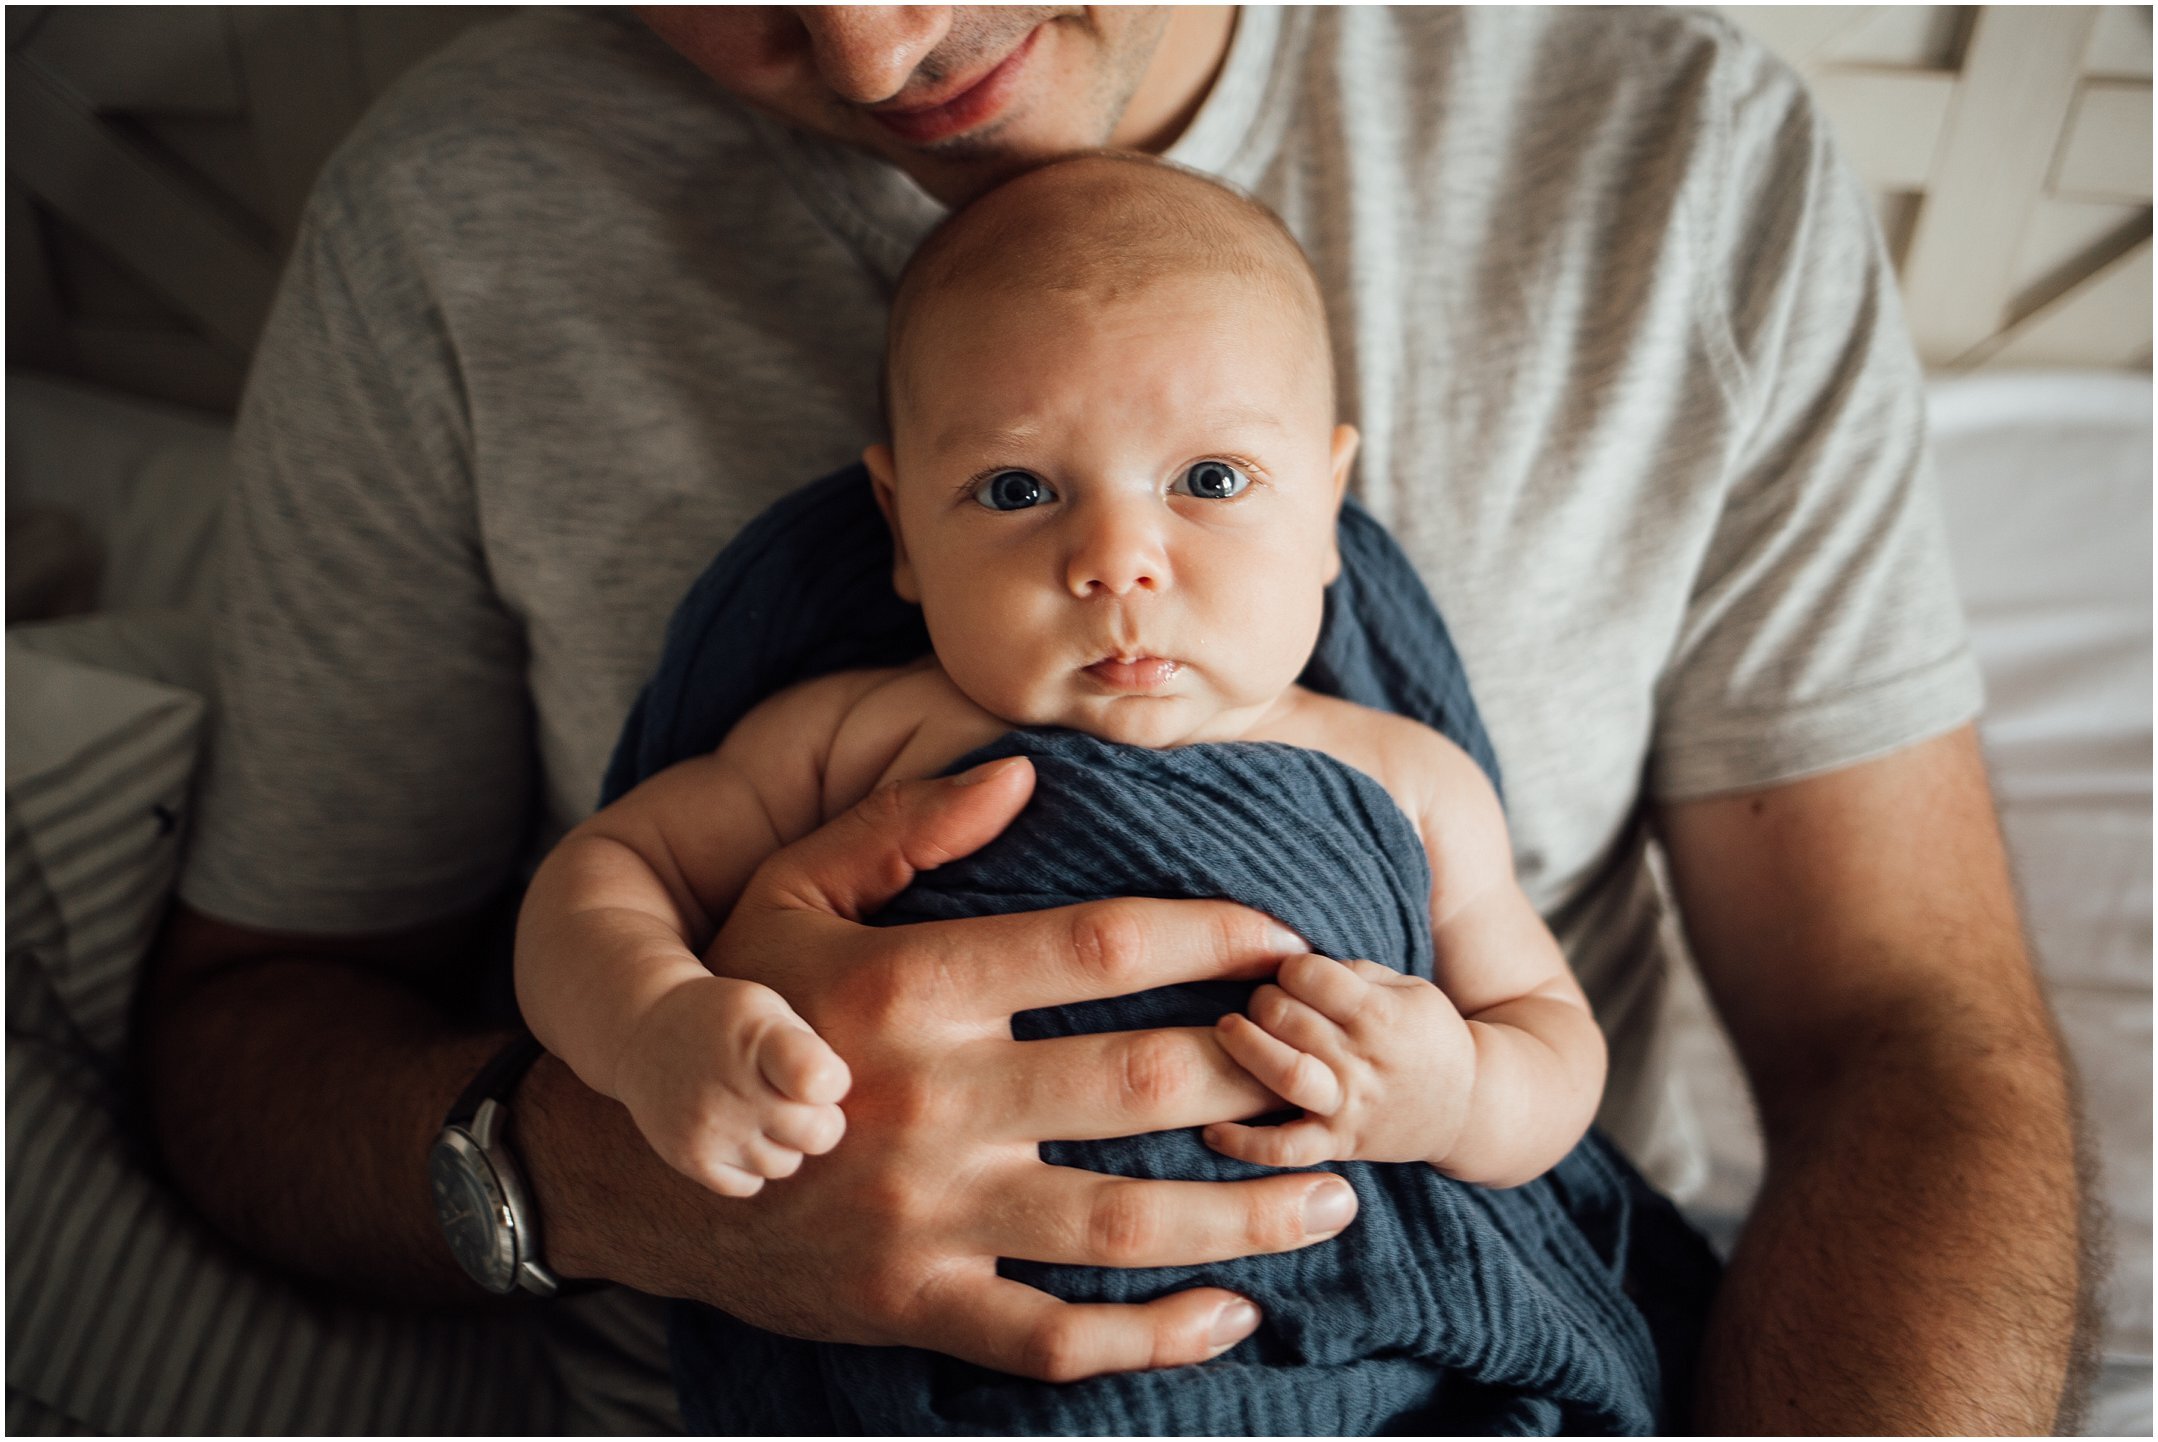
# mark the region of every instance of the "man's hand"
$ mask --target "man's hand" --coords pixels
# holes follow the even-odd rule
[[[953,779],[890,786],[763,864],[710,949],[714,969],[779,991],[850,1066],[846,1138],[786,1181],[745,1200],[716,1199],[618,1138],[627,1119],[545,1063],[524,1090],[536,1121],[520,1131],[557,1271],[611,1277],[650,1292],[701,1299],[773,1331],[823,1340],[921,1346],[1046,1381],[1203,1361],[1247,1336],[1259,1319],[1251,1303],[1219,1288],[1192,1289],[1143,1305],[1071,1305],[996,1274],[997,1257],[1108,1267],[1186,1265],[1299,1247],[1334,1236],[1354,1217],[1353,1192],[1336,1177],[1290,1174],[1241,1183],[1137,1181],[1042,1163],[1039,1142],[1121,1136],[1258,1115],[1277,1102],[1224,1054],[1207,1027],[1015,1042],[1009,1028],[1014,1012],[1201,979],[1264,977],[1305,944],[1269,918],[1229,903],[1116,900],[1029,914],[878,929],[860,923],[922,871],[971,852],[1004,828],[1032,794],[1032,766],[1006,759]]]
[[[1226,1121],[1206,1128],[1207,1144],[1227,1155],[1263,1166],[1312,1166],[1327,1160],[1441,1163],[1460,1133],[1475,1080],[1476,1049],[1466,1021],[1437,985],[1366,960],[1345,962],[1307,954],[1284,963],[1275,982],[1256,990],[1247,1014],[1229,1013],[1218,1024],[1219,1040],[1228,1054],[1280,1097],[1308,1114],[1298,1121],[1259,1128]]]

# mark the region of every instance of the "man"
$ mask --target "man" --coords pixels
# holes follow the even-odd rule
[[[1521,870],[1615,1034],[1607,1123],[1640,1153],[1658,1146],[1650,1035],[1660,954],[1647,836],[1660,838],[1697,959],[1748,1068],[1770,1144],[1769,1175],[1719,1302],[1696,1419],[1706,1431],[2046,1431],[2061,1400],[2075,1306],[2075,1188],[2063,1067],[2021,945],[1970,719],[1976,690],[1922,487],[1921,395],[1865,206],[1790,78],[1713,19],[1616,13],[1151,10],[654,10],[650,33],[592,16],[532,15],[470,39],[399,88],[327,171],[262,349],[238,438],[220,734],[183,898],[145,1007],[144,1052],[161,1141],[182,1184],[211,1218],[276,1262],[409,1297],[468,1297],[427,1205],[422,1160],[447,1107],[503,1043],[445,1009],[529,851],[593,804],[601,762],[673,602],[709,553],[774,496],[849,459],[874,432],[875,359],[889,278],[936,213],[1038,157],[1104,142],[1161,151],[1250,188],[1298,231],[1328,291],[1346,414],[1367,436],[1356,487],[1416,557],[1456,633],[1504,766]],[[1034,1142],[1227,1120],[1263,1103],[1215,1051],[1175,1031],[1016,1046],[1003,1029],[1015,1009],[1269,967],[1280,945],[1262,919],[1226,906],[1132,902],[883,934],[853,923],[983,815],[981,797],[927,782],[884,793],[772,860],[726,928],[730,965],[773,978],[854,1069],[847,1144],[748,1202],[705,1196],[652,1159],[620,1113],[543,1059],[513,1091],[514,1142],[553,1271],[699,1299],[797,1336],[922,1346],[1051,1379],[1201,1360],[1249,1333],[1250,1305],[1211,1288],[1128,1309],[1069,1307],[994,1276],[997,1255],[1108,1265],[1186,1263],[1312,1244],[1354,1223],[1347,1189],[1303,1173],[1220,1187],[1104,1179],[1041,1167]]]

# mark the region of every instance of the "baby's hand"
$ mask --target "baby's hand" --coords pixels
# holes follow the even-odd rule
[[[711,975],[682,982],[663,994],[637,1023],[617,1069],[616,1090],[649,1143],[672,1167],[724,1196],[749,1197],[769,1179],[791,1176],[806,1157],[831,1151],[846,1129],[838,1103],[852,1083],[847,1065],[776,992],[757,983]]]
[[[1447,996],[1434,984],[1364,960],[1345,963],[1310,953],[1284,962],[1274,983],[1257,989],[1246,1015],[1231,1013],[1220,1018],[1216,1036],[1230,1057],[1283,1099],[1307,1112],[1303,1119],[1271,1127],[1219,1122],[1204,1129],[1206,1143],[1226,1155],[1260,1165],[1302,1167],[1330,1160],[1442,1161],[1461,1131],[1475,1074],[1475,1050],[1468,1026]]]

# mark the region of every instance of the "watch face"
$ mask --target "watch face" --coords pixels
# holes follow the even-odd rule
[[[515,1235],[512,1221],[492,1169],[478,1147],[461,1131],[449,1130],[440,1137],[430,1153],[429,1170],[436,1210],[449,1246],[460,1265],[482,1286],[497,1293],[509,1293],[516,1285]]]

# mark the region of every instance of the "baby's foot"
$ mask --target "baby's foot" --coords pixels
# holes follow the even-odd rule
[[[673,1167],[720,1194],[747,1198],[768,1180],[792,1175],[808,1156],[825,1153],[838,1143],[844,1131],[845,1118],[837,1104],[852,1081],[845,1064],[776,992],[755,983],[710,976],[684,983],[661,997],[638,1026],[621,1065],[618,1093],[657,1152]]]

